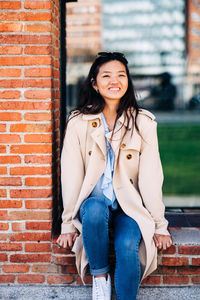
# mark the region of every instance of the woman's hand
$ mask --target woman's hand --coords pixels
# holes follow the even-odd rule
[[[61,247],[65,248],[69,248],[71,249],[76,239],[79,235],[77,232],[73,232],[75,233],[61,234],[60,235],[57,240],[56,243]]]
[[[154,234],[153,238],[156,246],[160,251],[162,249],[165,250],[173,244],[171,236],[169,235]]]

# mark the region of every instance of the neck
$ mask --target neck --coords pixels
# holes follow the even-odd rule
[[[117,112],[117,110],[119,103],[117,103],[113,101],[112,103],[106,103],[105,107],[104,108],[103,112],[105,116],[114,117],[115,119]]]

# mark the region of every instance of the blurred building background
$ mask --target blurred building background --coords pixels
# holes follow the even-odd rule
[[[200,66],[199,62],[200,46],[200,4],[199,0],[179,0],[175,1],[169,0],[158,1],[152,0],[144,0],[136,1],[128,0],[124,1],[120,0],[80,0],[76,3],[71,3],[67,4],[67,41],[68,69],[67,77],[68,93],[68,107],[73,107],[78,102],[76,91],[81,79],[86,76],[90,65],[95,56],[98,51],[117,51],[125,53],[128,59],[131,72],[141,106],[152,109],[161,110],[178,110],[199,108],[199,98]],[[163,72],[165,80],[167,75],[170,80],[170,87],[167,83],[167,91],[164,95],[159,91],[163,81]],[[171,97],[171,104],[167,105],[160,105],[161,100],[168,101],[166,93]]]

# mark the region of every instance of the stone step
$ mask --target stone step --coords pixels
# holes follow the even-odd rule
[[[21,285],[16,286],[12,285],[0,285],[0,299],[5,300],[54,300],[52,299],[61,300],[92,300],[92,295],[91,297],[92,291],[91,286],[53,286],[25,285],[27,286]],[[146,287],[148,286],[142,287],[141,285],[138,295],[137,300],[187,300],[200,300],[200,286],[192,286],[154,287]]]

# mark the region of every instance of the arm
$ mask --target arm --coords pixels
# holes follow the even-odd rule
[[[77,122],[79,121],[77,117],[75,117],[69,121],[67,128],[66,133],[64,140],[62,152],[61,157],[61,178],[62,192],[63,204],[64,210],[62,216],[62,223],[61,232],[62,234],[75,233],[76,229],[72,223],[72,216],[80,191],[83,182],[84,174],[84,166],[78,134],[76,127]]]
[[[143,201],[144,205],[147,209],[151,215],[155,223],[155,234],[170,235],[167,229],[168,223],[164,216],[165,208],[162,199],[163,170],[162,169],[159,152],[157,136],[157,123],[151,119],[146,116],[143,120],[143,125],[140,130],[143,138],[142,142],[142,146],[140,158],[139,175],[138,182],[139,188]]]

